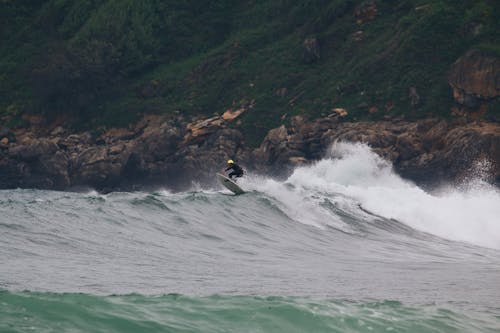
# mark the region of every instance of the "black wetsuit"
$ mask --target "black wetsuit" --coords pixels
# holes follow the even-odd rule
[[[241,177],[243,174],[244,173],[242,168],[238,165],[236,163],[232,163],[225,171],[232,170],[230,169],[234,170],[227,176],[231,179],[233,178],[233,176],[237,177]]]

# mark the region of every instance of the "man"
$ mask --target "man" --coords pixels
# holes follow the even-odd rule
[[[242,176],[244,172],[242,168],[232,160],[230,158],[227,162],[228,168],[225,169],[225,171],[233,170],[228,176],[231,180],[233,177],[233,176],[237,177],[237,178]]]

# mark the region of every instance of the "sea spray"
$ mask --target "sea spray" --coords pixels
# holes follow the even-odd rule
[[[475,178],[469,182],[469,186],[452,186],[434,190],[431,194],[411,182],[403,179],[394,172],[390,164],[375,153],[366,144],[338,143],[333,145],[328,155],[323,159],[310,165],[297,168],[285,182],[281,183],[271,180],[254,182],[254,188],[278,199],[286,208],[291,217],[303,222],[321,226],[329,224],[348,230],[339,217],[320,205],[326,200],[333,202],[339,207],[343,207],[356,216],[367,218],[359,208],[382,217],[396,220],[418,230],[430,233],[443,238],[500,249],[500,192],[495,187]],[[480,175],[484,178],[485,168],[482,162]]]

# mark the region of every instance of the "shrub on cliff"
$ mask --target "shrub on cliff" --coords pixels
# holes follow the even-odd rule
[[[1,1],[2,23],[0,33],[5,46],[0,51],[0,113],[12,104],[24,106],[24,110],[52,115],[71,114],[81,126],[93,126],[97,123],[110,125],[123,124],[144,112],[180,112],[191,115],[219,113],[254,100],[254,107],[241,118],[241,125],[248,139],[258,142],[269,129],[297,114],[315,117],[331,112],[332,108],[341,107],[348,109],[350,119],[366,119],[397,115],[416,117],[431,115],[447,115],[453,99],[446,78],[451,64],[473,47],[500,57],[499,24],[500,5],[497,0],[465,1],[438,0],[425,3],[418,1],[391,1],[319,0],[303,2],[286,1],[263,1],[196,0],[181,1],[140,0],[72,1],[67,0],[31,1]],[[137,94],[137,89],[155,81],[155,94]]]

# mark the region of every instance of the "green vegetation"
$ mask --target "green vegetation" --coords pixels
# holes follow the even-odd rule
[[[89,0],[0,0],[0,34],[2,41],[0,52],[0,113],[13,121],[25,112],[43,113],[49,119],[65,116],[73,119],[73,126],[93,128],[98,125],[113,126],[125,125],[146,112],[171,113],[177,110],[187,115],[209,115],[253,102],[253,108],[242,117],[242,128],[250,142],[257,143],[267,130],[297,114],[315,117],[329,113],[333,107],[347,108],[351,119],[376,119],[388,114],[410,117],[447,114],[453,98],[445,78],[451,64],[469,49],[475,48],[500,56],[500,3],[494,0],[464,1],[438,0],[376,1],[376,16],[357,22],[355,11],[364,2],[351,0],[272,1],[256,0],[239,1],[217,0],[107,0],[103,1]],[[305,54],[303,41],[315,37],[319,46],[319,58]],[[421,98],[417,107],[410,106],[409,87],[415,87]],[[368,113],[373,106],[378,112]]]

